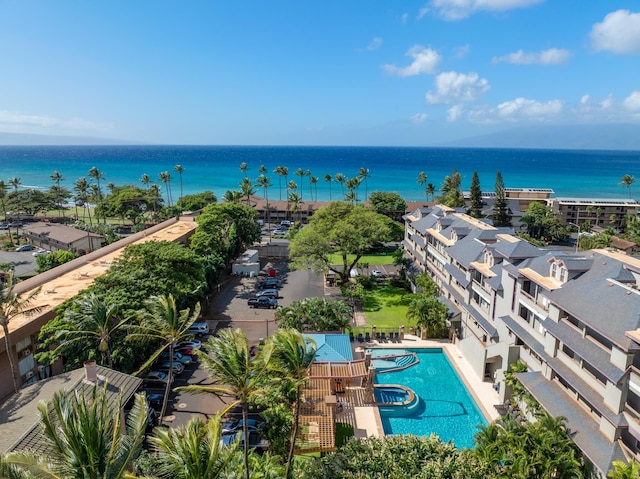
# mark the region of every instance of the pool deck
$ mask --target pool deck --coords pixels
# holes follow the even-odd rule
[[[500,416],[494,405],[499,403],[499,397],[492,384],[484,381],[475,374],[471,366],[466,360],[455,345],[447,341],[427,340],[422,340],[415,336],[406,334],[404,341],[391,343],[380,343],[376,341],[365,343],[353,343],[355,360],[361,357],[365,348],[442,348],[468,389],[487,421],[491,422]],[[356,438],[375,437],[384,437],[382,422],[377,407],[367,404],[364,399],[364,388],[351,386],[346,388],[345,396],[341,399],[344,408],[336,416],[336,421],[350,423],[354,428]]]

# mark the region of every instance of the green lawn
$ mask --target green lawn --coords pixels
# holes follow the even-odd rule
[[[365,306],[364,310],[368,326],[365,331],[370,329],[370,326],[375,325],[378,329],[393,330],[397,330],[398,326],[405,325],[407,333],[410,326],[416,326],[407,321],[406,314],[411,296],[412,294],[403,289],[386,284],[377,286],[372,290],[366,292]]]
[[[393,257],[389,254],[383,253],[378,254],[373,254],[365,255],[360,258],[359,263],[368,263],[370,267],[374,265],[389,265],[393,264]],[[342,256],[335,254],[329,256],[329,263],[333,265],[337,265],[342,264]],[[355,258],[355,255],[349,255],[347,256],[349,263]]]

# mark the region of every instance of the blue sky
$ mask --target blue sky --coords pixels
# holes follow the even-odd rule
[[[637,1],[593,0],[542,0],[320,1],[211,1],[113,0],[103,2],[0,0],[0,132],[101,137],[147,143],[180,144],[312,145],[430,145],[519,126],[622,123],[640,124],[640,5]]]

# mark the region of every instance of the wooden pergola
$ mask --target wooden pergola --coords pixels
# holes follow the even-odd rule
[[[300,411],[299,423],[302,431],[297,436],[295,453],[301,453],[326,452],[335,450],[335,409],[337,402],[335,381],[344,381],[348,383],[353,379],[367,377],[367,370],[364,360],[356,361],[326,362],[313,363],[309,371],[309,378],[305,384],[303,391],[303,400],[299,403]]]

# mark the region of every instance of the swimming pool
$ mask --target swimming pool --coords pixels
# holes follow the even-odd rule
[[[473,437],[479,425],[487,425],[487,422],[441,348],[430,348],[428,349],[406,349],[417,354],[419,362],[408,369],[376,375],[376,384],[399,384],[409,387],[418,397],[418,404],[409,415],[404,416],[379,408],[385,435],[406,434],[425,436],[435,433],[444,441],[453,441],[456,446],[469,448],[473,447]],[[372,358],[389,354],[383,349],[372,349]]]

